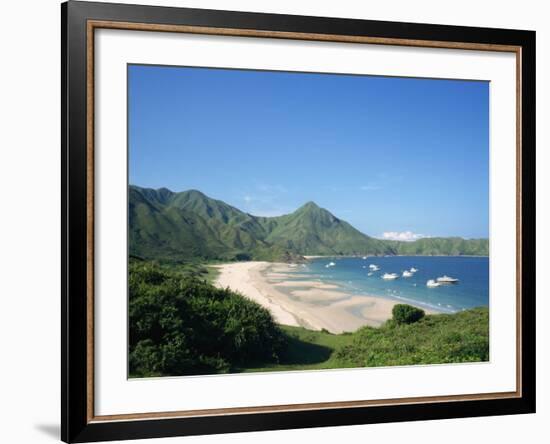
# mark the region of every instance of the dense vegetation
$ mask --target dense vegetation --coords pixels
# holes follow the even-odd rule
[[[355,332],[338,335],[295,327],[283,327],[275,324],[269,312],[255,303],[234,292],[215,288],[205,281],[209,274],[207,268],[194,264],[164,265],[132,259],[129,270],[129,324],[130,328],[129,355],[130,376],[134,377],[256,371],[313,369],[483,361],[488,360],[488,308],[478,308],[451,315],[424,315],[423,311],[407,305],[397,304],[392,319],[379,328],[363,327]]]
[[[365,326],[355,332],[336,335],[323,331],[313,331],[295,327],[281,327],[288,338],[288,345],[282,353],[278,363],[266,363],[262,365],[251,365],[242,371],[257,371],[311,370],[318,369],[365,367],[424,364],[434,364],[489,361],[489,321],[488,308],[476,308],[455,314],[427,315],[416,322],[399,324],[394,318],[378,328]]]
[[[395,249],[396,254],[403,255],[450,255],[487,256],[489,253],[489,244],[488,239],[465,239],[458,237],[440,238],[442,237],[435,237],[433,238],[427,238],[419,239],[413,242],[404,242],[388,241],[388,244]]]
[[[381,366],[470,362],[489,361],[489,316],[487,308],[477,308],[454,314],[448,314],[428,315],[417,322],[399,324],[393,320],[388,321],[380,328],[364,327],[355,332],[352,343],[343,347],[336,352],[336,359],[346,367],[365,366]]]
[[[411,306],[407,304],[396,304],[392,310],[392,315],[393,319],[398,325],[405,324],[410,324],[418,321],[425,316],[425,312],[419,308]]]
[[[314,203],[309,202],[291,214],[275,217],[257,217],[243,212],[221,201],[210,198],[196,190],[175,193],[164,188],[156,190],[129,186],[129,226],[130,254],[149,259],[177,260],[193,258],[203,260],[274,260],[295,261],[306,255],[488,255],[488,239],[468,240],[457,238],[431,238],[408,242],[387,241],[369,237]]]
[[[228,372],[235,366],[254,361],[275,362],[285,345],[285,338],[267,310],[229,290],[218,289],[203,281],[148,262],[131,261],[129,271],[129,363],[130,375],[135,377],[150,376],[217,373]]]

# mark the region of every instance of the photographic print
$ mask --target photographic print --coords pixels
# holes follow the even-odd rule
[[[479,81],[129,64],[128,68],[128,300],[129,304],[128,377],[134,378],[252,372],[286,371],[489,362],[489,82]]]
[[[535,71],[536,40],[535,31],[323,17],[66,1],[61,7],[61,166],[61,436],[65,442],[87,442],[532,413],[536,411],[535,184]]]

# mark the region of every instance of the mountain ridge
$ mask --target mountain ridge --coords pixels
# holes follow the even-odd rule
[[[299,260],[305,255],[395,255],[399,254],[460,255],[488,255],[488,239],[467,240],[462,238],[425,238],[412,242],[406,242],[383,240],[368,236],[312,201],[307,202],[292,213],[274,217],[254,216],[224,202],[210,197],[198,190],[174,192],[166,188],[155,189],[129,185],[129,250],[131,255],[151,259],[182,260],[194,259],[219,260],[249,260],[294,261]]]

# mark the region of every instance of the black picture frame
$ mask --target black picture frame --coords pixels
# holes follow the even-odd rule
[[[83,442],[300,428],[515,414],[535,412],[535,102],[535,31],[528,31],[314,17],[100,3],[70,1],[61,5],[62,103],[62,173],[61,177],[62,199],[62,312],[61,439],[66,442]],[[314,410],[242,413],[223,415],[108,421],[94,421],[89,414],[89,377],[91,370],[87,357],[90,334],[90,314],[87,299],[89,271],[88,241],[89,195],[87,148],[89,137],[87,130],[87,36],[89,20],[97,20],[297,33],[323,34],[337,36],[366,36],[375,38],[474,43],[490,45],[513,45],[521,48],[521,191],[519,204],[521,213],[521,297],[520,362],[521,395],[511,398],[395,404],[355,407],[339,407]]]

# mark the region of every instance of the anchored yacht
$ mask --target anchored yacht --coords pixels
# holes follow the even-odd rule
[[[382,275],[382,279],[389,280],[393,280],[398,278],[399,277],[397,273],[384,273],[386,274]]]
[[[437,278],[437,282],[443,284],[451,284],[458,283],[459,281],[459,279],[450,277],[446,275]]]

